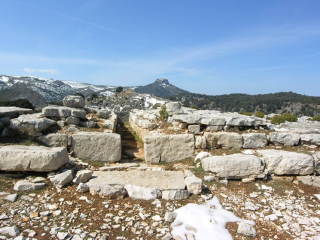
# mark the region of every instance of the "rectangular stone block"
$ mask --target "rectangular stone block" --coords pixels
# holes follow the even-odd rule
[[[75,157],[85,160],[89,160],[106,162],[111,163],[119,161],[121,158],[121,139],[119,134],[111,133],[86,132],[85,132],[81,132],[73,135],[72,138],[72,145],[71,149],[74,153]]]
[[[144,146],[145,154],[145,159],[147,163],[157,163],[162,161],[165,162],[170,162],[177,161],[192,157],[194,152],[194,136],[191,134],[179,134],[177,135],[151,136],[145,136],[145,142]]]

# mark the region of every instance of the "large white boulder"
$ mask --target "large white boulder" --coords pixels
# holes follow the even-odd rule
[[[299,144],[300,140],[300,135],[296,133],[278,132],[271,132],[269,135],[269,141],[275,144],[282,144],[286,146],[295,146]]]
[[[207,143],[207,148],[211,149],[218,148],[229,149],[233,148],[238,149],[242,148],[243,144],[243,139],[241,135],[237,133],[224,132],[212,133],[207,132],[203,134],[206,139]]]
[[[111,163],[119,161],[121,158],[121,139],[119,134],[111,133],[86,132],[85,132],[80,132],[72,135],[72,145],[71,149],[76,157],[86,160],[100,161],[105,162]]]
[[[270,174],[283,175],[305,175],[312,174],[314,170],[314,161],[313,157],[307,154],[301,153],[291,152],[280,150],[258,150],[257,153],[261,155],[265,163],[267,169]]]
[[[256,148],[263,148],[267,146],[268,142],[267,135],[263,133],[249,133],[245,134],[242,134],[243,140],[243,148],[247,148],[251,149]]]
[[[67,107],[82,108],[84,108],[85,104],[85,99],[84,101],[83,97],[79,96],[70,95],[65,97],[64,97],[63,101],[63,105]]]
[[[146,163],[157,163],[161,161],[166,162],[171,162],[181,160],[192,157],[194,152],[194,136],[191,134],[179,134],[177,135],[153,136],[146,136],[144,140],[145,157]]]
[[[263,171],[264,167],[262,161],[258,157],[250,155],[238,154],[232,154],[234,155],[220,156],[214,156],[202,159],[201,161],[203,169],[207,171],[211,172],[215,174],[220,178],[232,179],[236,179],[259,175]]]
[[[46,130],[50,127],[56,124],[56,121],[46,118],[41,117],[41,114],[29,114],[25,115],[21,115],[17,118],[11,120],[10,124],[10,128],[11,128],[20,133],[25,134],[31,136],[37,136],[41,135],[41,132]]]
[[[6,146],[0,147],[0,171],[26,171],[47,172],[56,170],[63,165],[69,162],[68,152],[67,152],[66,148],[56,147],[58,148],[51,148],[35,146],[10,145],[12,146]]]

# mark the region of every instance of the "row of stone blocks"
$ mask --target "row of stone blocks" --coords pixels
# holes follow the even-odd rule
[[[5,171],[26,171],[47,172],[55,170],[65,164],[69,161],[68,153],[66,147],[54,147],[50,148],[38,146],[31,146],[12,145],[0,147],[0,170]],[[72,135],[71,140],[71,147],[70,152],[73,152],[74,156],[84,160],[99,161],[110,163],[118,161],[121,159],[121,142],[120,135],[111,133],[92,133],[84,132]],[[61,135],[64,139],[61,143],[64,144],[68,139],[68,135]]]
[[[313,156],[303,153],[290,152],[281,150],[258,150],[255,155],[236,154],[224,156],[211,156],[203,158],[201,162],[203,169],[214,174],[219,178],[229,179],[250,178],[264,178],[267,174],[284,175],[302,175],[319,174],[320,170],[319,153]]]
[[[240,148],[248,149],[265,148],[269,143],[276,144],[282,144],[288,146],[294,146],[299,145],[302,141],[320,145],[320,134],[301,134],[303,135],[288,133],[271,132],[268,137],[265,133],[251,133],[243,134],[224,132],[210,133],[206,132],[203,136],[195,136],[191,134],[163,135],[145,136],[144,138],[145,158],[147,163],[157,163],[161,161],[170,162],[184,159],[192,157],[195,149],[215,149],[219,148],[228,149],[242,149]]]

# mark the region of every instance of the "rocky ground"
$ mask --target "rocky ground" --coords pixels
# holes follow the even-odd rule
[[[36,239],[73,239],[171,239],[171,219],[167,214],[189,203],[204,204],[214,196],[218,197],[224,209],[232,212],[237,216],[244,219],[252,220],[256,223],[254,227],[257,233],[256,237],[249,237],[237,233],[239,223],[228,223],[227,228],[234,239],[320,239],[320,214],[319,199],[313,194],[319,194],[319,188],[307,186],[292,177],[275,177],[266,181],[258,180],[254,182],[246,183],[239,181],[219,181],[208,182],[204,180],[207,175],[201,168],[196,168],[191,159],[176,163],[156,165],[151,167],[177,171],[184,169],[190,169],[195,175],[203,180],[203,190],[201,195],[192,195],[188,200],[170,201],[160,199],[147,201],[143,200],[134,200],[128,197],[121,200],[112,200],[88,193],[81,193],[76,191],[78,185],[69,184],[61,189],[52,185],[44,173],[36,174],[1,174],[0,181],[0,202],[1,206],[0,221],[0,229],[6,226],[16,226],[25,238]],[[43,177],[42,181],[46,182],[46,188],[30,192],[19,192],[13,190],[13,186],[18,180],[25,179],[34,180],[39,177]],[[74,160],[78,168],[86,168],[95,169],[85,163]],[[143,163],[139,163],[141,167],[146,167]],[[16,201],[12,201],[17,197]]]

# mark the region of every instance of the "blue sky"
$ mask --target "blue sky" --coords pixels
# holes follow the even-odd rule
[[[70,80],[98,84],[118,86],[146,85],[158,78],[167,78],[173,84],[188,91],[213,95],[236,93],[258,94],[285,91],[291,91],[307,95],[320,96],[320,0],[270,0],[266,1],[248,0],[221,1],[207,0],[164,0],[160,1],[140,0],[28,0],[0,0],[0,74],[13,75],[30,75],[61,80]]]

